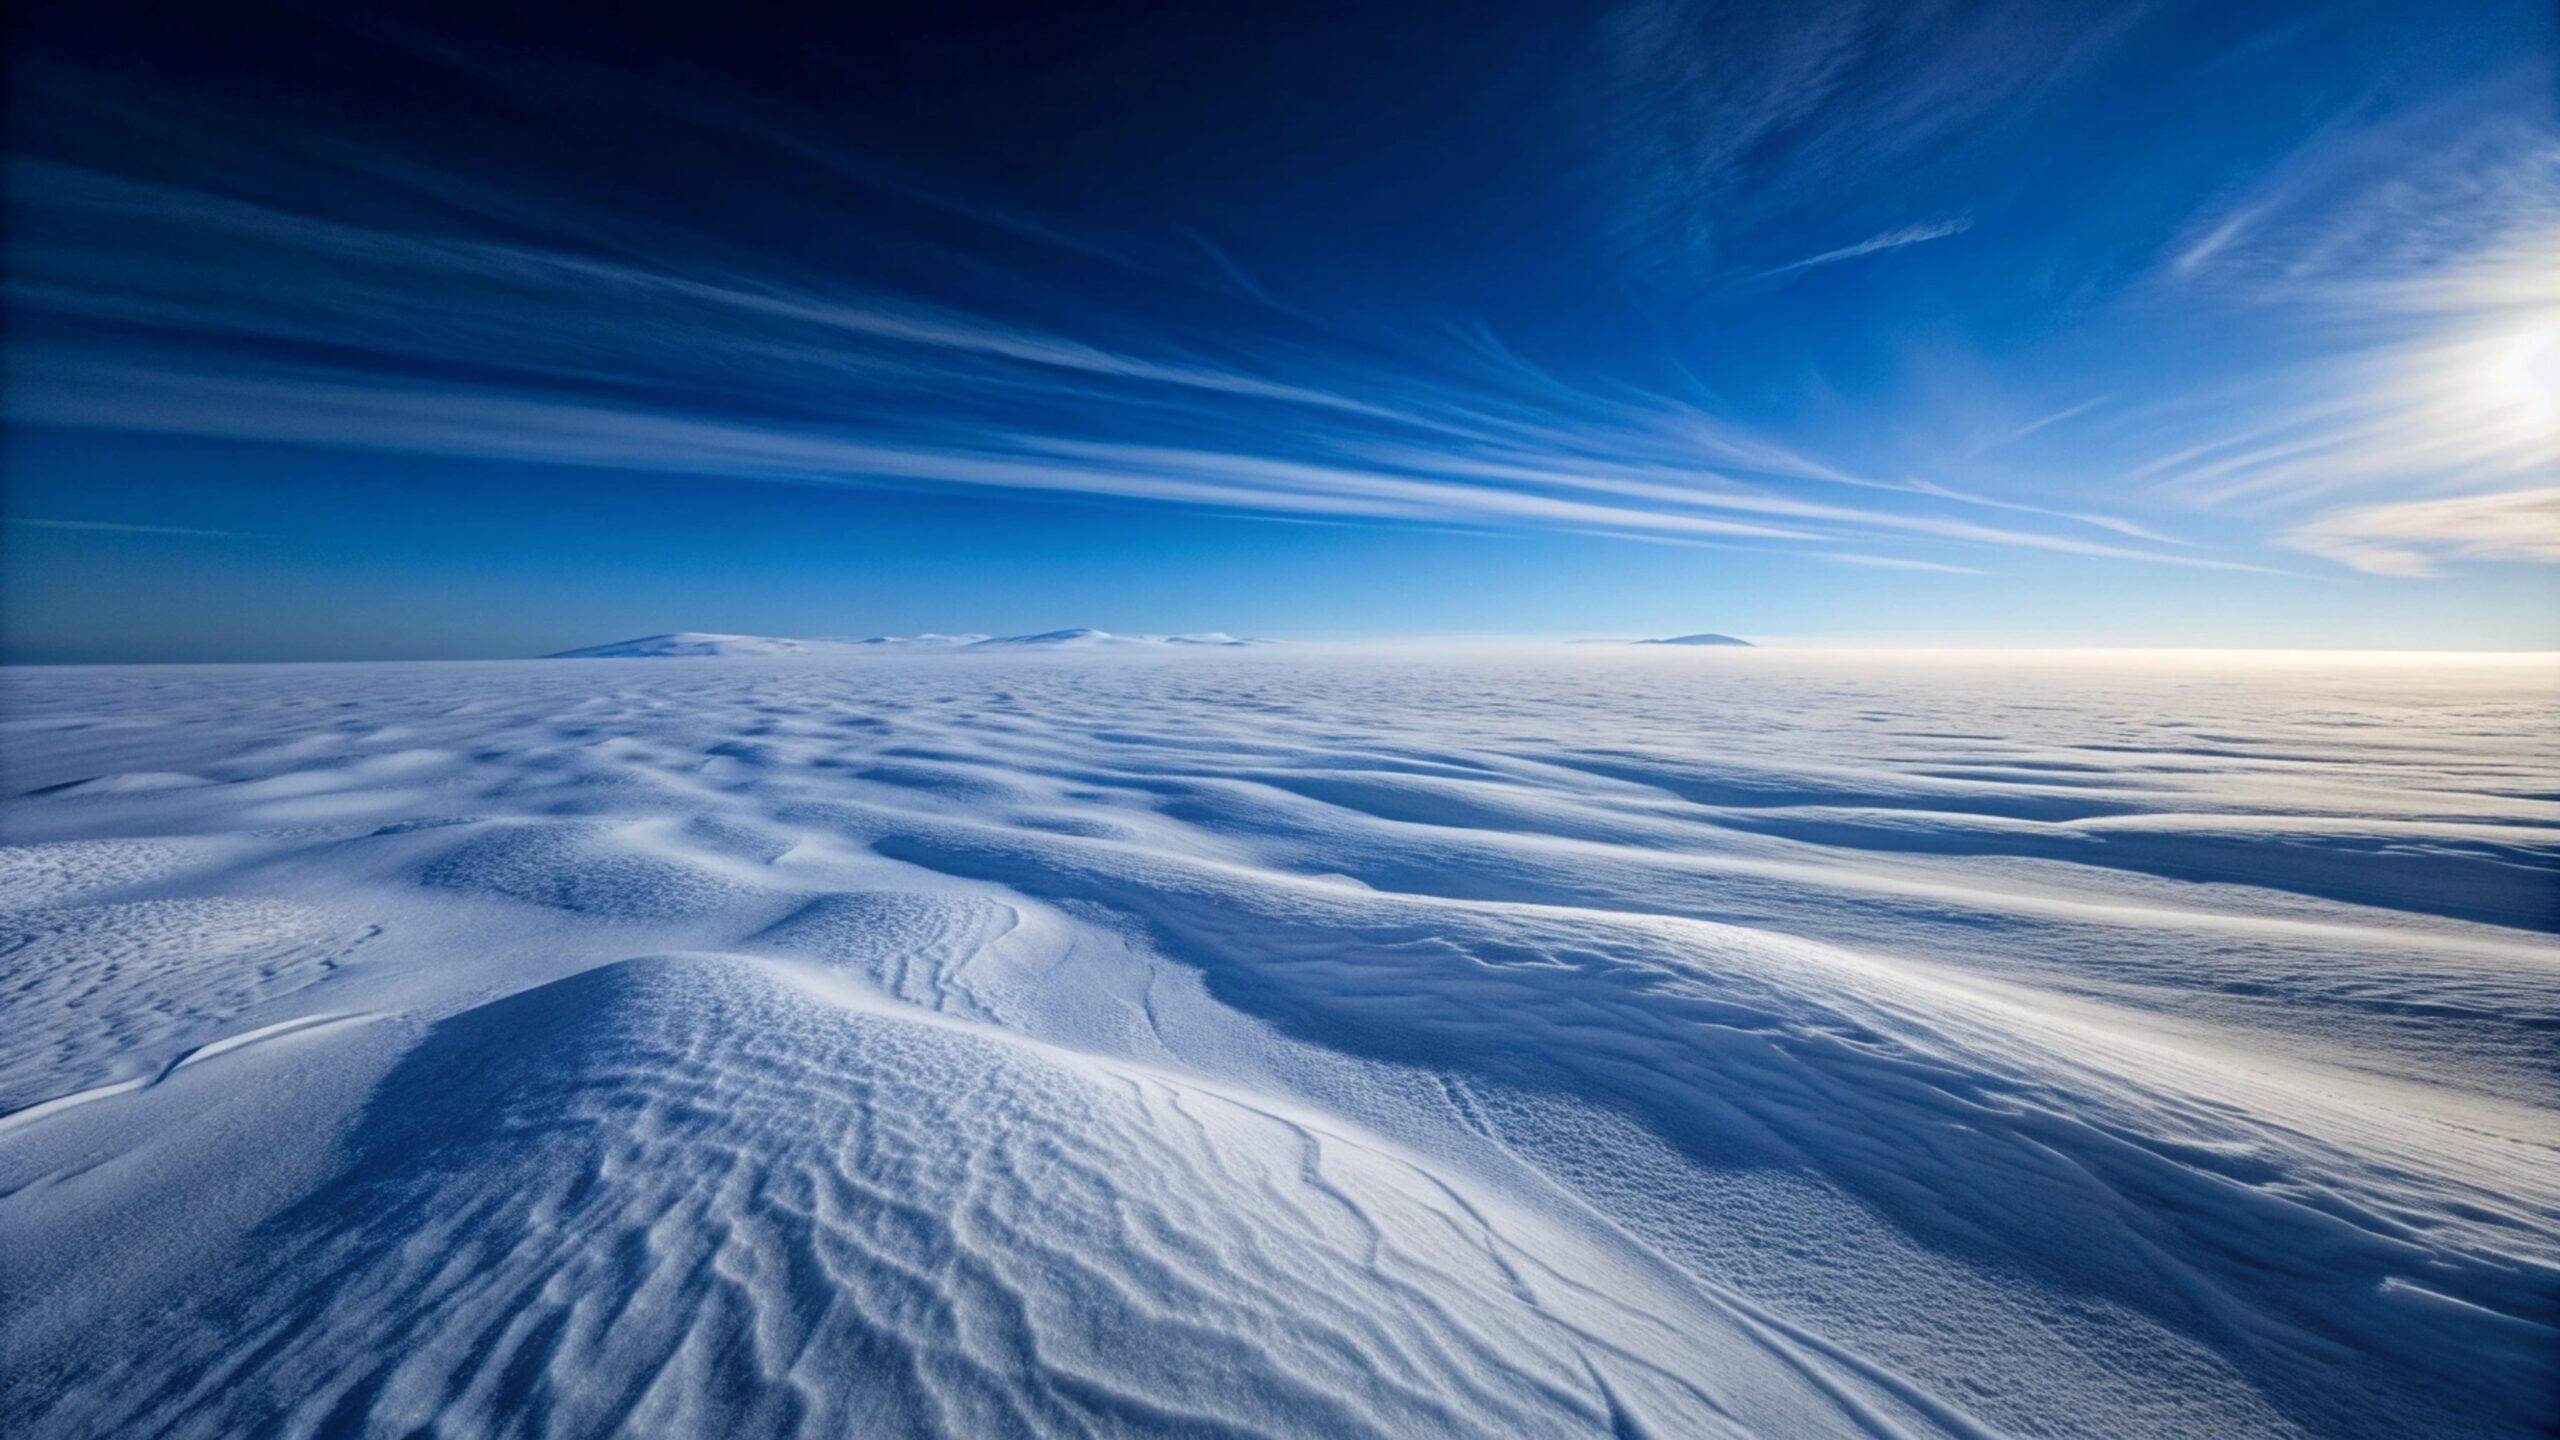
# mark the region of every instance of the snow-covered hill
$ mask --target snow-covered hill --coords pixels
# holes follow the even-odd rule
[[[1672,637],[1638,640],[1634,644],[1659,646],[1732,647],[1752,648],[1752,642],[1717,633],[1703,632]]]
[[[972,648],[1022,650],[1138,649],[1187,646],[1238,648],[1271,644],[1267,640],[1239,638],[1216,632],[1167,635],[1121,635],[1088,628],[1076,628],[1026,635],[980,639]]]
[[[547,658],[678,658],[803,655],[844,653],[856,647],[851,641],[694,632],[674,632],[557,652]]]

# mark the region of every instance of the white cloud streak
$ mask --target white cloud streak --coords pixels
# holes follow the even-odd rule
[[[0,516],[0,523],[43,529],[130,534],[148,534],[198,538],[243,539],[260,538],[247,532],[175,526],[20,516]]]
[[[2356,506],[2324,513],[2285,535],[2280,543],[2371,573],[2404,578],[2422,578],[2440,574],[2439,561],[2446,557],[2501,561],[2560,562],[2560,486],[2476,495]]]
[[[1763,270],[1754,278],[1770,278],[1959,235],[1972,228],[1969,216],[1950,220],[1906,226],[1877,234],[1857,243]]]
[[[1614,122],[1616,238],[1634,267],[1672,276],[1704,274],[1723,250],[1772,219],[1838,211],[1843,198],[1885,194],[1915,164],[1945,162],[2008,125],[2027,122],[2048,93],[2141,20],[2145,6],[2077,7],[2008,2],[1969,7],[1871,5],[1858,0],[1816,0],[1788,6],[1690,6],[1671,0],[1633,0],[1610,15],[1600,98]]]
[[[2251,190],[2198,220],[2162,269],[2166,291],[2236,306],[2250,327],[2295,333],[2316,356],[2194,399],[2194,425],[2165,410],[2161,430],[2187,430],[2175,447],[2131,468],[2127,477],[2197,509],[2300,516],[2274,542],[2372,574],[2420,579],[2457,560],[2556,561],[2550,487],[2560,480],[2560,131],[2510,110],[2483,122],[2458,105],[2449,113],[2431,110],[2363,126],[2332,125]]]
[[[1864,567],[1965,575],[1984,575],[1990,572],[1975,568],[1923,560],[1844,552],[1825,552],[1821,558],[1834,562]]]
[[[2425,304],[2447,308],[2418,312],[2404,331],[2280,372],[2250,391],[2226,392],[2223,409],[2240,408],[2249,418],[2244,426],[2221,430],[2135,468],[2130,475],[2202,507],[2277,506],[2392,486],[2422,485],[2441,490],[2501,485],[2560,466],[2560,282],[2526,258],[2560,256],[2560,225],[2511,235],[2495,250],[2416,283]],[[2359,297],[2358,318],[2370,319],[2403,288],[2383,282]]]
[[[1305,516],[1563,529],[1814,546],[1877,532],[2144,562],[2232,567],[2231,563],[1972,521],[1929,510],[2006,503],[1855,476],[1724,418],[1660,395],[1577,388],[1511,354],[1495,340],[1396,357],[1276,340],[1221,334],[1214,346],[1116,325],[1110,341],[855,286],[756,273],[696,253],[599,255],[524,241],[388,230],[34,160],[12,166],[11,302],[49,320],[47,340],[11,343],[8,415],[17,422],[791,481],[950,485],[1077,493]],[[1860,506],[1809,501],[1736,474],[1889,493],[1895,503]],[[141,325],[160,339],[103,338]]]

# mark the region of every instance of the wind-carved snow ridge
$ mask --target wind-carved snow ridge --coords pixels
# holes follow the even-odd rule
[[[0,1432],[36,1435],[1206,1435],[2525,1436],[2540,1432],[2560,1381],[2560,1073],[2560,763],[2548,661],[1968,662],[1772,654],[1419,661],[1277,649],[1223,664],[1004,659],[768,656],[762,665],[6,671],[0,900]]]

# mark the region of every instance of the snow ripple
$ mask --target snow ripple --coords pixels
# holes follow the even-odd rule
[[[11,717],[0,910],[0,1428],[29,1435],[714,1434],[2533,1435],[2560,1399],[2560,1070],[2560,764],[2547,662],[1850,660],[1756,652],[1465,660],[1204,650],[1145,657],[868,658],[0,672]]]

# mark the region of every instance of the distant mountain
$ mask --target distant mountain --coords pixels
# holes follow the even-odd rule
[[[873,653],[884,651],[1150,649],[1170,647],[1242,648],[1276,643],[1254,638],[1240,638],[1217,632],[1173,635],[1117,635],[1087,627],[1016,636],[948,635],[801,638],[685,632],[657,635],[558,652],[545,658],[667,658],[752,657]]]
[[[912,636],[874,636],[844,643],[855,649],[887,648],[892,649],[947,649],[962,648],[986,641],[989,637],[979,633],[947,634],[929,632]]]
[[[1090,628],[1077,628],[1021,636],[995,637],[978,641],[972,648],[1044,649],[1141,648],[1168,646],[1199,646],[1236,648],[1274,644],[1268,640],[1234,637],[1221,632],[1166,635],[1118,635]]]
[[[844,653],[854,650],[860,642],[697,632],[675,632],[558,652],[545,658],[675,658],[768,656]]]
[[[1717,633],[1697,633],[1673,637],[1639,640],[1631,643],[1642,645],[1677,646],[1726,646],[1752,648],[1752,642]]]
[[[979,642],[971,648],[1012,649],[1069,649],[1128,648],[1161,642],[1148,637],[1120,636],[1089,628],[1074,628],[1026,635],[994,637]]]

